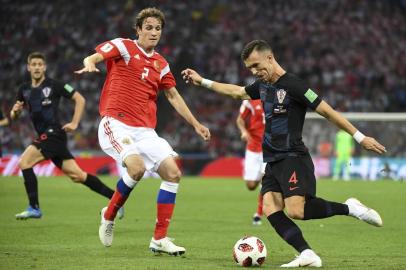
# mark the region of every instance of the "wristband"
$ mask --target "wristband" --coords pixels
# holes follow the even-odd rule
[[[201,86],[211,89],[212,85],[213,85],[214,81],[207,79],[203,78],[200,84]]]
[[[354,134],[353,137],[358,143],[361,143],[366,136],[364,134],[357,130]]]

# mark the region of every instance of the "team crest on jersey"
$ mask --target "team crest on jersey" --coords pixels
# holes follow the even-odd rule
[[[140,58],[139,54],[136,54],[134,57],[135,59],[140,60]]]
[[[50,87],[46,87],[42,89],[42,92],[45,98],[48,98],[51,92],[51,88]]]
[[[278,89],[276,93],[277,95],[278,103],[283,103],[284,100],[286,96],[286,91],[283,89],[279,89],[279,91]]]
[[[154,66],[157,71],[160,72],[161,70],[160,64],[159,61],[155,60],[153,63]]]

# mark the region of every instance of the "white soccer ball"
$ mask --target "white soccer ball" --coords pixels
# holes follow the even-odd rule
[[[240,265],[244,267],[259,266],[263,264],[267,255],[267,251],[264,242],[260,239],[256,237],[252,236],[245,236],[236,242],[233,251],[233,256],[235,261]]]

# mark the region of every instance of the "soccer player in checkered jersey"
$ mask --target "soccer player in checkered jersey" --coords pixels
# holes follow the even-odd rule
[[[262,138],[264,133],[265,123],[264,113],[261,101],[259,100],[245,100],[241,103],[239,114],[236,121],[237,126],[241,133],[241,139],[246,141],[246,147],[244,163],[243,175],[247,188],[252,191],[256,189],[260,182],[264,173],[266,163],[263,162],[262,145]],[[254,215],[252,221],[253,225],[262,225],[261,221],[263,202],[263,196],[259,192],[257,210]]]
[[[154,234],[150,242],[149,248],[154,252],[163,252],[172,255],[177,255],[185,253],[185,248],[174,244],[167,234],[168,227],[173,214],[181,173],[175,161],[176,154],[166,140],[158,136],[154,129],[156,125],[157,95],[161,89],[170,103],[183,118],[195,129],[196,133],[206,140],[210,138],[210,131],[194,117],[175,87],[176,83],[166,59],[155,51],[165,25],[165,18],[163,13],[155,8],[145,8],[136,16],[135,27],[138,39],[136,40],[118,38],[102,43],[96,47],[96,52],[83,60],[84,68],[75,72],[79,74],[86,72],[98,72],[96,64],[105,60],[107,68],[107,74],[101,96],[99,109],[102,119],[99,128],[99,142],[103,150],[126,167],[126,171],[118,181],[115,193],[108,206],[102,209],[99,236],[103,245],[108,246],[112,245],[114,220],[118,209],[124,204],[133,189],[141,179],[146,170],[157,172],[163,180],[157,198],[157,216]]]
[[[16,214],[16,219],[22,219],[41,218],[42,214],[39,203],[38,188],[37,178],[34,172],[33,167],[40,162],[49,159],[70,178],[74,182],[83,184],[102,196],[110,199],[113,195],[114,191],[104,184],[99,178],[84,171],[79,167],[73,156],[67,147],[67,132],[72,132],[76,130],[82,115],[85,105],[85,100],[81,94],[68,84],[53,79],[46,76],[46,65],[45,56],[39,52],[34,52],[28,55],[27,64],[27,68],[30,74],[30,80],[24,83],[20,86],[17,94],[16,101],[11,110],[10,115],[11,120],[18,118],[25,106],[29,111],[32,122],[38,136],[25,150],[20,157],[19,164],[24,179],[24,183],[29,202],[27,209],[20,213]],[[75,104],[74,109],[74,113],[70,122],[62,125],[59,119],[59,105],[61,98],[69,99]],[[120,211],[121,218],[124,213]]]
[[[387,152],[385,148],[373,138],[366,136],[356,129],[350,122],[323,100],[302,80],[282,68],[276,60],[269,44],[262,40],[254,40],[247,44],[242,51],[241,57],[245,65],[257,79],[253,84],[243,87],[231,84],[221,83],[202,78],[196,71],[189,69],[182,71],[184,79],[188,82],[208,88],[219,93],[242,99],[260,99],[263,105],[266,120],[263,142],[263,154],[264,160],[267,164],[262,182],[263,206],[263,211],[271,225],[280,236],[300,253],[294,260],[280,266],[288,268],[309,266],[310,267],[322,267],[322,261],[305,240],[300,229],[291,219],[305,220],[326,218],[337,215],[344,215],[354,217],[376,226],[382,226],[382,219],[376,211],[367,207],[355,198],[351,198],[342,203],[328,201],[316,196],[316,182],[313,163],[308,151],[302,140],[302,131],[307,107],[311,108],[343,130],[352,135],[357,142],[365,149],[381,154]],[[286,207],[288,217],[284,212]]]

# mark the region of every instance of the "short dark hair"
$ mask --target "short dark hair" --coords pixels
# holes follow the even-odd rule
[[[260,52],[265,51],[269,51],[273,54],[271,46],[265,41],[263,40],[254,40],[246,44],[246,45],[242,51],[241,55],[241,59],[244,61],[250,56],[253,51],[257,51]]]
[[[44,54],[40,52],[33,52],[29,54],[27,58],[27,63],[30,63],[31,60],[37,58],[42,59],[45,63],[46,61],[46,59]]]
[[[152,8],[146,8],[140,11],[137,15],[135,19],[135,25],[133,26],[137,27],[142,28],[143,23],[145,19],[149,17],[153,17],[159,20],[161,23],[162,28],[164,28],[165,22],[165,17],[164,13],[160,10],[154,7],[150,7]]]

